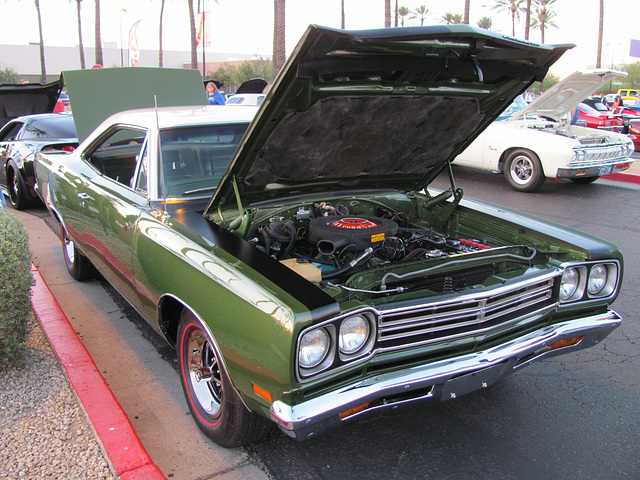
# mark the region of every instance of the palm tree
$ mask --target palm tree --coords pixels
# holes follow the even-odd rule
[[[443,22],[446,24],[461,24],[463,20],[463,19],[462,15],[458,14],[454,14],[450,12],[446,12],[442,17]]]
[[[550,7],[554,4],[556,0],[534,0],[536,7],[535,17],[532,21],[532,26],[535,28],[539,28],[541,32],[541,43],[545,42],[544,34],[546,29],[552,26],[557,28],[557,25],[552,21],[556,16],[555,12],[552,11]]]
[[[78,30],[79,43],[79,47],[80,63],[81,69],[85,69],[85,61],[83,43],[82,35],[81,18],[81,0],[75,0],[77,5]]]
[[[407,17],[411,12],[408,7],[402,6],[400,7],[399,7],[397,12],[401,19],[401,26],[404,27],[405,21],[405,17]]]
[[[163,15],[165,3],[165,0],[161,0],[160,14],[159,19],[159,53],[158,66],[163,68]]]
[[[38,25],[40,42],[39,46],[40,54],[41,68],[41,72],[40,83],[46,83],[46,72],[45,61],[44,48],[42,28],[42,22],[40,8],[39,0],[35,0],[35,4],[37,12],[38,20]]]
[[[526,0],[526,8],[525,13],[526,11],[525,28],[525,37],[524,35],[525,40],[529,40],[529,35],[531,23],[531,6],[532,0]]]
[[[512,36],[516,37],[515,36],[515,26],[516,18],[520,19],[519,18],[519,14],[522,9],[522,4],[524,0],[496,0],[493,8],[500,12],[503,11],[508,11],[511,16],[512,20]]]
[[[198,69],[197,50],[196,36],[195,17],[193,5],[192,0],[187,0],[188,7],[189,11],[189,15],[191,38],[191,69]]]
[[[464,16],[463,23],[468,25],[470,21],[470,0],[465,0],[464,12]]]
[[[391,7],[390,9],[391,4],[391,0],[385,0],[385,28],[389,28],[391,24],[390,19],[391,21]]]
[[[283,67],[286,59],[285,25],[285,0],[274,0],[274,35],[273,58],[274,65],[277,72]]]
[[[477,22],[477,26],[483,29],[490,30],[491,30],[492,26],[492,19],[489,17],[484,17],[480,18]]]
[[[341,27],[344,31],[345,27],[345,13],[344,4],[344,0],[341,0]]]
[[[603,33],[604,11],[604,0],[600,0],[599,19],[598,45],[597,49],[597,53],[596,68],[601,68],[602,47],[603,39]]]
[[[100,0],[95,0],[95,64],[98,65],[103,66],[103,55],[101,39],[100,24]]]
[[[424,22],[426,15],[429,11],[429,9],[427,9],[425,5],[420,5],[420,6],[416,8],[416,10],[412,12],[413,14],[410,18],[410,19],[414,19],[419,18],[420,20],[420,24],[424,26]]]

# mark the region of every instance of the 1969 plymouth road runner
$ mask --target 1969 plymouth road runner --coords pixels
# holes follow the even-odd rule
[[[455,185],[450,162],[532,82],[543,79],[550,65],[571,45],[537,45],[466,26],[418,27],[345,32],[311,25],[278,76],[261,107],[172,107],[124,112],[110,117],[70,154],[40,154],[36,164],[38,193],[61,224],[63,252],[71,275],[82,280],[98,269],[176,350],[185,397],[197,425],[215,442],[228,447],[258,441],[274,423],[291,438],[305,439],[363,415],[402,404],[448,400],[488,386],[537,360],[590,347],[602,341],[622,320],[610,307],[621,287],[623,267],[620,249],[600,239],[503,208],[462,199],[463,191]],[[428,190],[429,182],[441,173],[449,176],[451,187],[444,191]]]

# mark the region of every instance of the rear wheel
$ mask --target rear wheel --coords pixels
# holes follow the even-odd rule
[[[74,242],[69,237],[63,225],[61,227],[61,231],[62,249],[68,273],[75,279],[79,281],[87,280],[94,277],[95,272],[94,267],[88,259],[76,248]]]
[[[545,178],[541,164],[537,156],[531,151],[522,149],[518,149],[510,153],[505,162],[505,166],[504,173],[507,181],[514,190],[525,192],[533,192],[539,189],[543,185]]]
[[[9,195],[9,199],[12,206],[17,210],[21,210],[27,207],[29,203],[25,195],[23,184],[19,171],[13,164],[7,171],[7,187]]]
[[[599,176],[594,176],[596,177],[581,177],[571,178],[570,180],[575,183],[578,184],[589,184],[594,182],[600,178]]]
[[[185,309],[182,314],[178,332],[177,349],[178,365],[183,389],[189,408],[196,423],[203,433],[219,445],[230,448],[257,442],[270,430],[272,423],[247,409],[236,392],[226,372],[219,353],[208,333],[193,313]]]

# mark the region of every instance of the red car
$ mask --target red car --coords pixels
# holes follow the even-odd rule
[[[592,107],[584,103],[580,103],[577,107],[579,112],[578,122],[584,122],[587,127],[591,128],[621,131],[623,128],[623,119],[622,115],[616,115],[609,111],[599,111]]]
[[[640,120],[632,120],[629,124],[629,130],[628,135],[633,141],[636,152],[640,152]]]

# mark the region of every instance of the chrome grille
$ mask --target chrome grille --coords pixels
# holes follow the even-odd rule
[[[496,332],[501,332],[533,322],[556,305],[553,296],[553,284],[558,272],[554,272],[530,281],[522,281],[513,285],[496,287],[482,294],[472,293],[459,295],[453,300],[395,309],[383,310],[379,311],[379,347],[385,350],[391,350],[449,340],[466,338],[469,342],[481,341]]]
[[[594,147],[592,146],[584,146],[578,149],[585,152],[585,157],[583,160],[573,159],[569,165],[572,168],[586,168],[592,166],[599,166],[606,163],[614,163],[628,160],[627,150],[623,144],[617,144],[619,145],[601,146]]]

